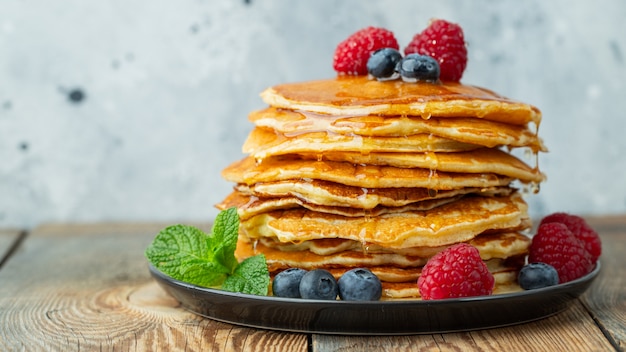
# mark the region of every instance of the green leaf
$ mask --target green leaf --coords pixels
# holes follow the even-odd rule
[[[160,231],[144,253],[152,265],[165,274],[175,279],[200,286],[211,287],[220,287],[225,290],[262,295],[267,295],[270,280],[267,266],[264,255],[248,258],[239,264],[234,254],[236,248],[240,221],[238,216],[237,209],[233,207],[220,212],[216,218],[210,236],[193,226],[178,225],[170,226]]]
[[[234,292],[239,292],[257,295],[267,295],[270,281],[270,278],[264,254],[260,254],[249,258],[248,258],[239,264],[234,273],[227,278],[222,285],[222,289]]]
[[[229,269],[229,273],[233,272],[237,266],[238,262],[234,254],[236,247],[238,236],[238,231],[240,222],[236,207],[232,207],[218,213],[211,231],[211,236],[207,238],[207,244],[212,254],[212,259]]]
[[[207,245],[206,234],[197,228],[183,225],[174,225],[166,228],[160,232],[146,250],[145,254],[151,264],[164,273],[176,279],[201,286],[213,287],[221,285],[231,271],[231,269],[212,259],[212,249]]]

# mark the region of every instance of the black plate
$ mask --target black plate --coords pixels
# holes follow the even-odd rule
[[[162,273],[151,265],[149,269],[152,275],[165,290],[180,302],[184,308],[199,315],[220,321],[249,327],[296,332],[353,335],[398,335],[455,332],[507,326],[536,320],[556,314],[564,310],[589,287],[600,271],[599,261],[594,270],[586,276],[567,283],[535,290],[488,296],[430,301],[412,300],[396,300],[368,302],[311,300],[249,295],[201,287],[176,280]]]

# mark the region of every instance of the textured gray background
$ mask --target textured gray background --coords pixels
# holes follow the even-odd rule
[[[349,34],[371,24],[393,30],[402,47],[435,16],[462,24],[469,44],[469,63],[462,82],[488,87],[503,94],[538,106],[545,115],[540,131],[551,152],[540,157],[540,167],[550,176],[538,195],[528,198],[533,215],[556,211],[568,211],[583,214],[609,214],[626,212],[626,140],[623,136],[626,125],[626,2],[617,0],[587,2],[555,1],[372,1],[352,0],[334,1],[226,0],[218,1],[114,0],[92,1],[64,0],[0,0],[0,226],[30,227],[48,221],[207,221],[217,213],[213,206],[230,191],[231,185],[220,178],[220,170],[241,156],[240,147],[252,126],[247,122],[247,112],[264,106],[257,94],[266,87],[277,83],[333,77],[331,63],[334,47]],[[74,102],[68,96],[77,89],[86,95],[82,101]]]

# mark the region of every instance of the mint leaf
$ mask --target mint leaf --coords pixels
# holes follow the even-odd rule
[[[226,267],[221,263],[210,259],[212,250],[207,243],[207,235],[199,229],[190,226],[180,225],[174,225],[166,228],[160,232],[146,250],[145,254],[149,261],[158,269],[164,273],[176,279],[201,286],[219,286],[232,271],[230,267]]]
[[[178,225],[170,226],[159,232],[144,253],[152,265],[165,274],[175,279],[200,286],[211,287],[221,287],[226,290],[261,295],[267,295],[270,280],[267,266],[264,255],[248,258],[239,264],[234,254],[238,238],[239,220],[237,209],[233,207],[220,212],[216,218],[210,236],[193,226]]]
[[[234,273],[227,278],[223,284],[222,289],[229,291],[245,293],[257,295],[267,295],[270,281],[270,278],[264,254],[262,254],[247,258],[239,264]]]
[[[212,232],[211,236],[207,238],[207,245],[210,251],[213,255],[212,259],[229,269],[229,273],[233,272],[237,266],[238,262],[234,255],[238,237],[238,231],[240,222],[236,207],[232,207],[220,212],[217,216],[211,231]]]

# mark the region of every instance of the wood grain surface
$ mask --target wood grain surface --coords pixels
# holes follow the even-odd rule
[[[626,232],[625,228],[618,231],[610,233],[604,230],[602,237],[603,243],[603,253],[601,259],[603,267],[596,284],[592,285],[582,298],[582,302],[591,316],[606,336],[615,346],[619,350],[623,351],[626,347]]]
[[[143,252],[159,230],[167,224],[59,224],[42,226],[22,237],[19,231],[0,231],[0,253],[11,253],[0,270],[0,351],[269,351],[357,351],[361,350],[390,351],[623,351],[626,332],[625,294],[626,278],[626,217],[588,219],[600,233],[603,241],[602,270],[594,285],[569,309],[557,315],[534,322],[510,327],[461,333],[401,336],[347,336],[289,333],[239,327],[206,319],[185,311],[150,278]],[[195,224],[206,230],[210,229],[208,224]]]
[[[196,316],[179,308],[178,303],[164,293],[149,276],[143,252],[161,227],[152,225],[142,226],[109,225],[93,226],[79,225],[75,226],[54,225],[37,229],[22,243],[22,247],[0,271],[0,320],[0,351],[22,350],[27,351],[136,351],[181,350],[197,351],[230,350],[265,351],[270,350],[307,351],[307,335],[291,334],[236,327]]]
[[[536,322],[511,327],[459,333],[403,336],[363,337],[314,335],[312,339],[314,350],[325,351],[426,351],[574,351],[609,351],[613,349],[610,343],[602,334],[581,304],[577,304],[561,314]]]

